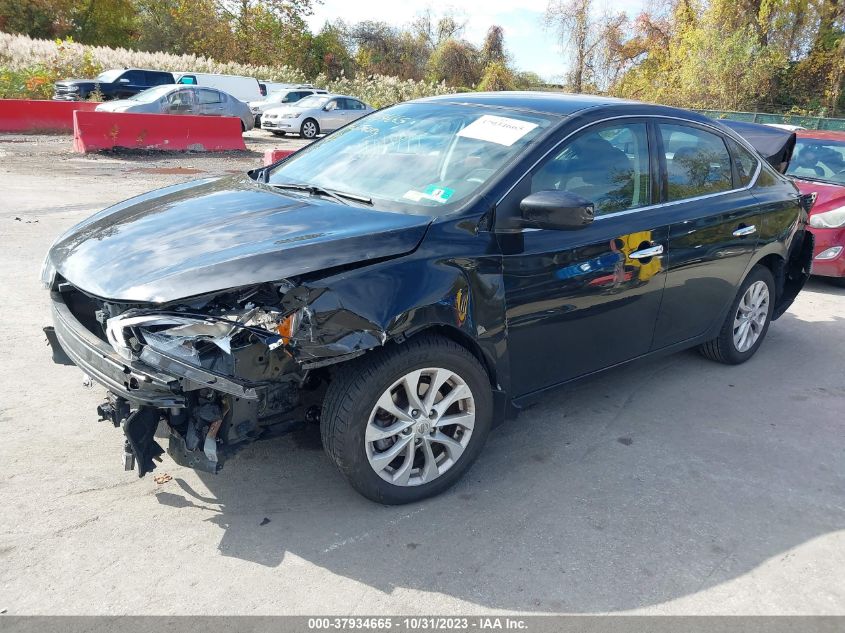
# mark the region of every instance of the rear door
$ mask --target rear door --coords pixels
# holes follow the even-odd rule
[[[689,122],[663,120],[657,124],[666,208],[672,208],[673,221],[669,230],[668,277],[655,333],[655,350],[702,335],[723,319],[724,311],[732,301],[755,250],[762,226],[759,205],[748,187],[759,166],[756,156],[746,156],[745,163],[731,156],[728,146],[736,143],[714,129]]]
[[[197,95],[197,105],[199,114],[209,116],[222,116],[226,115],[226,108],[225,97],[217,90],[201,88],[196,91]]]
[[[496,209],[496,233],[502,251],[509,353],[514,394],[523,395],[646,354],[650,349],[666,276],[665,255],[669,228],[664,215],[654,205],[657,189],[657,158],[648,148],[654,147],[653,128],[643,119],[626,120],[594,124],[564,143],[521,180]],[[532,192],[555,189],[570,191],[594,203],[597,217],[590,225],[577,230],[509,229],[507,224],[520,215],[519,202]]]

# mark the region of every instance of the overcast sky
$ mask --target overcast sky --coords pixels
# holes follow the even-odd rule
[[[465,37],[476,44],[480,44],[488,27],[494,23],[504,27],[507,49],[519,69],[534,71],[548,81],[559,81],[566,70],[566,61],[561,54],[554,34],[545,30],[541,22],[548,0],[461,0],[449,3],[433,3],[429,0],[366,0],[362,2],[354,0],[323,0],[322,4],[316,6],[315,13],[308,21],[313,30],[319,30],[325,22],[339,18],[351,23],[364,20],[384,21],[397,26],[405,25],[427,7],[435,7],[435,13],[448,5],[467,22]],[[608,0],[606,4],[600,2],[601,6],[635,15],[643,5],[643,0]]]

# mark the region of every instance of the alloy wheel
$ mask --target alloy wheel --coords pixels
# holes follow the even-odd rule
[[[456,372],[442,368],[425,368],[409,372],[384,391],[371,411],[365,433],[366,454],[370,465],[381,478],[397,486],[414,486],[428,483],[440,477],[457,463],[469,443],[475,421],[475,401],[469,386]]]
[[[311,121],[306,121],[302,127],[302,134],[307,138],[315,138],[317,131],[316,125]]]
[[[735,348],[741,353],[745,352],[752,348],[760,337],[765,327],[768,318],[770,297],[768,286],[764,281],[756,281],[748,287],[740,302],[735,316],[733,330],[733,340]]]

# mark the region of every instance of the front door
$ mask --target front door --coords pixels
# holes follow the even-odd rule
[[[322,114],[320,123],[321,131],[328,132],[333,131],[344,125],[344,116],[343,103],[344,99],[338,98],[329,101],[324,108],[324,113]]]
[[[722,321],[724,312],[732,301],[755,250],[762,226],[759,204],[748,188],[757,166],[757,159],[730,139],[726,139],[712,130],[679,123],[658,123],[658,137],[662,144],[662,162],[665,166],[667,207],[673,209],[674,219],[670,227],[667,283],[655,333],[655,348],[664,347],[700,336]]]
[[[653,206],[657,192],[655,155],[648,150],[654,143],[652,126],[645,121],[628,119],[624,122],[596,123],[564,143],[521,180],[496,210],[497,236],[502,250],[508,336],[513,394],[520,396],[640,356],[650,350],[665,280],[668,222]],[[594,203],[596,218],[589,226],[575,230],[524,229],[514,228],[520,201],[532,192],[552,189],[569,191]]]

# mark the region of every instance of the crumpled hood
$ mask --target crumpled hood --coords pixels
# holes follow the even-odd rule
[[[255,182],[246,175],[193,181],[144,194],[100,212],[69,230],[54,243],[48,257],[60,275],[85,292],[113,301],[162,303],[240,286],[273,281],[336,266],[407,253],[420,243],[431,217],[387,212],[356,205],[346,206],[324,198],[287,194]]]

